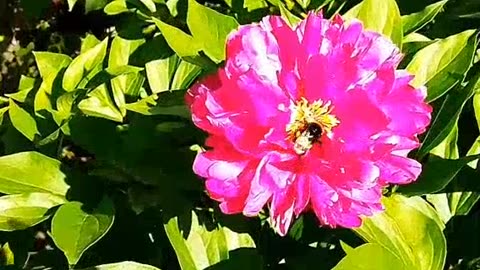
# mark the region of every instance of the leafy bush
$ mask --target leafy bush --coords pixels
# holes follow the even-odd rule
[[[0,3],[1,96],[0,101],[0,194],[0,265],[6,269],[309,269],[480,269],[480,217],[477,161],[480,156],[480,52],[478,45],[480,2],[473,0],[413,1],[373,0],[354,1],[340,0],[245,0],[241,1],[149,0],[22,1],[8,0]],[[217,204],[205,194],[203,182],[191,170],[196,151],[201,151],[206,136],[191,123],[191,115],[184,103],[185,91],[198,79],[217,70],[225,59],[225,43],[228,34],[240,25],[258,21],[268,14],[280,14],[292,24],[302,19],[310,10],[321,10],[328,19],[337,14],[362,20],[366,28],[382,33],[400,47],[404,56],[401,66],[416,75],[414,83],[428,87],[427,100],[434,109],[431,125],[422,138],[422,145],[412,156],[423,164],[423,172],[415,183],[404,186],[393,186],[382,200],[387,211],[365,219],[361,227],[354,230],[319,227],[313,214],[305,214],[295,221],[287,236],[281,237],[272,230],[267,211],[254,218],[222,214]]]

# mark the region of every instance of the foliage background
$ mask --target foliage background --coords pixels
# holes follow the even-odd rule
[[[101,269],[385,269],[480,269],[480,212],[477,161],[480,150],[479,132],[480,114],[478,29],[480,25],[480,2],[476,0],[360,0],[217,0],[197,2],[190,0],[1,0],[0,5],[0,194],[0,269],[80,269],[97,266]],[[202,183],[191,171],[192,160],[206,136],[191,125],[189,113],[183,104],[183,94],[195,79],[216,69],[224,58],[225,35],[239,24],[254,22],[269,14],[281,14],[293,22],[310,10],[322,10],[327,18],[337,13],[362,19],[367,26],[390,36],[401,47],[405,56],[401,66],[420,76],[419,83],[426,83],[429,88],[429,100],[434,107],[434,120],[423,140],[423,146],[414,156],[426,165],[418,182],[407,187],[393,188],[385,201],[386,213],[368,220],[359,230],[319,228],[313,215],[307,214],[297,220],[286,237],[278,237],[270,227],[266,213],[256,218],[223,215],[203,191]]]

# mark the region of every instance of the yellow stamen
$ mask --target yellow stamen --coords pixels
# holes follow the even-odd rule
[[[287,125],[286,129],[288,136],[288,138],[294,141],[307,129],[310,124],[316,124],[321,127],[323,133],[329,134],[333,128],[339,124],[339,120],[335,116],[331,114],[333,107],[331,106],[331,102],[324,102],[321,100],[314,101],[313,103],[309,103],[305,98],[301,98],[292,109],[292,118],[291,122]]]

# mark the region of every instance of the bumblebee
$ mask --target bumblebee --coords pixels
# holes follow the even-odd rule
[[[320,125],[316,123],[312,122],[313,123],[308,123],[306,128],[295,140],[294,144],[294,148],[295,152],[299,155],[301,155],[305,154],[308,150],[312,148],[314,143],[319,142],[319,140],[323,132],[323,131]]]

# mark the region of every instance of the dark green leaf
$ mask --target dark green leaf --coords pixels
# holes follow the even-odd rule
[[[433,20],[440,11],[441,11],[448,0],[444,0],[432,4],[425,7],[422,11],[407,15],[402,16],[402,20],[404,35],[414,32],[420,29]]]
[[[84,206],[79,202],[70,202],[63,205],[59,208],[52,219],[51,230],[51,235],[57,247],[64,252],[70,265],[75,265],[85,251],[101,239],[106,234],[113,224],[115,211],[113,204],[108,198],[104,198],[97,207],[90,212],[85,212]]]
[[[409,185],[400,187],[397,192],[410,196],[421,195],[438,192],[444,188],[453,180],[460,170],[470,162],[477,160],[480,156],[478,155],[463,157],[459,159],[443,159],[434,155],[430,155],[426,164],[424,164],[423,170],[417,181]]]
[[[442,142],[448,135],[454,127],[466,102],[470,99],[475,92],[480,86],[480,71],[469,82],[465,87],[461,87],[461,85],[450,92],[443,102],[442,105],[436,114],[429,129],[428,130],[423,140],[422,145],[418,151],[417,155],[421,158],[424,156],[436,146]]]

